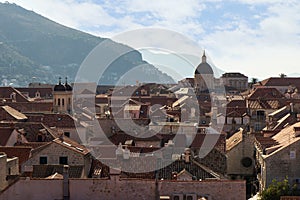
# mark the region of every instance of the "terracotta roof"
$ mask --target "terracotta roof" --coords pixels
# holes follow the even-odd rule
[[[279,91],[275,88],[257,87],[259,88],[255,88],[250,94],[247,99],[249,100],[264,99],[268,100],[277,99],[284,99],[285,97],[284,95],[279,92],[281,91]]]
[[[283,103],[281,101],[275,100],[249,100],[248,103],[248,107],[252,109],[277,109],[283,106]]]
[[[9,106],[1,106],[1,113],[2,111],[7,112],[5,113],[14,119],[17,120],[27,120],[26,114],[25,116],[23,113],[21,113],[13,108]],[[3,120],[5,120],[4,118]]]
[[[90,170],[89,177],[94,178],[109,177],[109,167],[105,165],[100,161],[97,159],[92,159],[91,169]]]
[[[247,108],[227,108],[226,116],[229,117],[241,117],[245,115],[246,113],[247,115]]]
[[[22,94],[21,93],[21,92],[12,87],[0,87],[0,99],[10,99],[11,101],[11,94],[14,93],[16,94],[16,102],[28,102],[29,100]]]
[[[158,175],[160,180],[161,178],[171,180],[172,178],[172,173],[175,172],[179,173],[180,172],[185,169],[186,170],[193,176],[195,176],[199,181],[199,179],[204,180],[208,178],[219,178],[219,176],[215,173],[192,159],[191,162],[187,163],[183,161],[185,160],[176,160],[169,165],[159,170],[158,171]]]
[[[30,113],[43,112],[51,112],[53,109],[53,102],[39,102],[35,101],[33,102],[6,102],[5,105],[7,105],[21,112],[25,113],[30,112]]]
[[[28,118],[28,121],[33,122],[41,122],[47,126],[50,127],[69,128],[75,128],[75,120],[68,114],[49,113],[44,113],[42,114],[27,114]]]
[[[246,100],[239,100],[241,99],[235,100],[236,99],[232,100],[228,103],[227,104],[227,108],[231,108],[231,107],[235,108],[239,107],[240,108],[246,108]]]
[[[48,143],[44,143],[44,144],[33,149],[31,152],[32,153],[31,156],[32,157],[40,152],[44,149],[48,147],[51,143],[52,142],[46,142]]]
[[[33,165],[33,172],[32,177],[37,178],[46,178],[56,173],[63,174],[63,165]],[[84,166],[69,166],[68,172],[69,174],[69,178],[82,178],[83,170],[84,170]]]
[[[110,165],[108,166],[113,166],[114,168],[118,168],[122,169],[122,171],[126,172],[130,172],[141,173],[147,171],[152,171],[157,168],[157,157],[155,156],[150,156],[136,157],[130,156],[130,158],[124,162],[124,160],[122,159],[105,159],[105,164]]]
[[[36,93],[38,92],[40,93],[40,97],[43,98],[47,99],[52,98],[52,94],[53,90],[52,87],[37,88],[27,87],[24,87],[20,88],[14,88],[19,91],[23,94],[27,93],[30,98],[34,98],[36,97]]]
[[[178,177],[183,175],[186,174],[192,178],[194,176],[190,173],[185,169],[184,169],[178,173],[177,176]]]
[[[19,159],[19,165],[21,165],[28,160],[31,154],[32,147],[15,146],[13,147],[0,147],[0,152],[6,152],[4,153],[8,155],[7,156],[11,158],[12,157],[18,157]]]
[[[73,140],[70,139],[70,138],[63,136],[59,137],[61,138],[57,138],[52,141],[52,142],[63,146],[64,147],[81,154],[86,155],[91,152],[90,151],[90,150],[85,147],[86,146],[81,145]]]
[[[9,139],[10,139],[11,135],[14,130],[13,128],[7,128],[1,127],[0,130],[0,146],[6,146]]]
[[[276,77],[272,77],[267,79],[266,79],[260,82],[262,84],[260,85],[267,86],[288,86],[293,85],[297,87],[298,89],[300,85],[300,78],[285,77],[285,78]]]
[[[27,148],[31,148],[33,150],[40,147],[46,145],[44,144],[48,144],[48,142],[26,142],[28,143],[16,144],[15,146]]]
[[[278,144],[273,138],[260,136],[256,136],[255,141],[255,142],[260,150],[263,151],[265,151],[263,150],[269,147],[274,146]]]
[[[216,142],[214,146],[214,148],[218,149],[221,152],[225,152],[225,148],[226,144],[225,139],[225,135],[223,134],[199,134],[198,132],[194,138],[194,139],[191,145],[189,146],[192,148],[201,148],[205,139],[207,141],[212,141]]]
[[[274,143],[274,145],[267,148],[266,147],[266,152],[267,156],[271,156],[275,154],[284,148],[300,140],[300,137],[296,137],[295,135],[294,128],[296,127],[300,127],[300,122],[298,122],[294,124],[286,127],[286,128],[283,129],[274,136],[271,138],[276,141],[276,146]]]
[[[119,132],[121,133],[117,133],[109,137],[109,139],[113,144],[118,145],[119,143],[126,144],[124,143],[128,140],[139,141],[160,141],[160,140],[159,136],[154,135],[154,136],[143,138],[139,137],[135,137],[131,135],[129,135],[125,133]]]
[[[47,142],[51,141],[57,137],[56,133],[52,130],[43,124],[38,122],[17,122],[15,123],[2,123],[1,126],[11,127],[15,128],[25,137],[28,142],[38,142],[38,136],[39,134],[43,136],[43,142]]]
[[[226,140],[226,151],[229,151],[239,144],[241,141],[242,143],[243,137],[243,130],[241,127],[240,130],[233,134],[230,138]]]

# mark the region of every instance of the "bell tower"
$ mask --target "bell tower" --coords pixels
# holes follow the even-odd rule
[[[54,86],[53,95],[53,111],[57,113],[69,113],[69,115],[72,111],[72,87],[68,84],[67,80],[67,76],[65,79],[65,84],[63,84],[61,83],[61,79],[59,76],[59,82],[58,84]]]

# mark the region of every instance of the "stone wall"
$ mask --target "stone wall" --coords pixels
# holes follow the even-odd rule
[[[1,193],[0,194],[0,200],[21,200],[25,199],[32,200],[40,200],[38,199],[46,200],[63,199],[63,180],[50,180],[42,179],[30,180],[28,177],[27,179],[23,178],[25,179],[20,180],[11,186]]]
[[[158,196],[167,196],[171,197],[174,194],[193,194],[199,197],[205,196],[209,197],[213,200],[222,200],[226,199],[237,200],[241,200],[246,199],[246,190],[244,181],[220,181],[216,180],[202,181],[161,181],[133,179],[122,179],[120,180],[118,176],[114,176],[111,180],[95,179],[69,179],[70,199],[74,200],[89,199],[113,200],[118,199],[122,200],[139,199],[155,200]],[[12,199],[16,200],[21,199],[29,199],[33,200],[40,199],[46,200],[55,199],[62,199],[63,193],[63,180],[22,179],[24,180],[20,180],[0,195],[0,200],[8,200]]]
[[[6,167],[7,157],[6,155],[1,153],[0,156],[0,191],[4,189],[7,185],[6,176]]]

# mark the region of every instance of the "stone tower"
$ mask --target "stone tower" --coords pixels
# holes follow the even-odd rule
[[[71,113],[72,109],[72,88],[68,83],[66,77],[65,84],[62,84],[61,82],[61,78],[59,78],[59,82],[58,84],[54,86],[53,95],[53,108],[54,112],[63,113]]]

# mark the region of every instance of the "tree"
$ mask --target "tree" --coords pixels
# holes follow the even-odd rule
[[[288,76],[286,74],[282,73],[279,74],[280,78],[286,78]]]
[[[251,81],[252,84],[256,84],[258,80],[257,78],[252,78]]]
[[[257,83],[258,81],[258,79],[256,78],[252,78],[250,83],[250,87],[253,88],[253,85]]]
[[[280,200],[280,197],[283,196],[295,196],[299,194],[299,192],[297,189],[296,185],[291,186],[289,183],[287,176],[283,181],[278,181],[275,179],[273,180],[271,185],[265,190],[260,194],[261,200]]]

